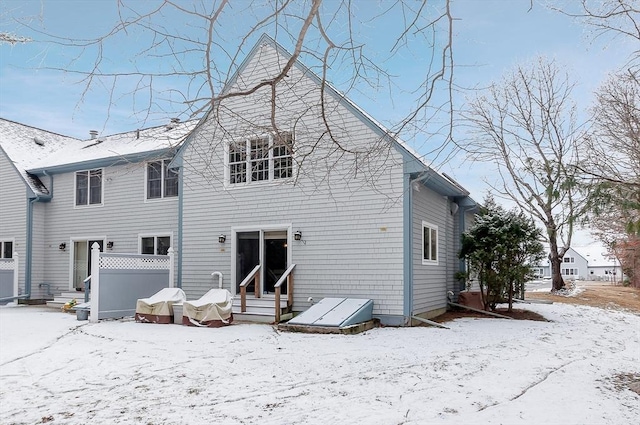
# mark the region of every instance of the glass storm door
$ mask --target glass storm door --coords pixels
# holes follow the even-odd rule
[[[258,264],[262,265],[260,272],[261,282],[261,289],[263,294],[273,294],[275,290],[275,285],[288,267],[288,235],[286,229],[276,231],[252,231],[236,233],[236,293],[240,293],[240,284]],[[253,282],[247,286],[247,293],[255,293],[255,285]],[[282,286],[282,293],[286,293],[286,287]]]
[[[263,271],[264,293],[267,294],[276,292],[274,286],[280,278],[287,268],[287,231],[278,231],[276,232],[264,232],[264,267]],[[286,293],[286,285],[281,285],[282,294]]]
[[[101,253],[103,250],[103,240],[91,240],[87,241],[75,241],[74,243],[73,286],[78,291],[84,291],[84,281],[91,273],[91,247],[94,242],[99,244]]]
[[[240,283],[246,278],[256,265],[260,263],[260,231],[255,231],[253,232],[241,232],[237,233],[236,275],[236,293],[240,293]],[[255,293],[255,286],[253,282],[247,286],[247,293]]]

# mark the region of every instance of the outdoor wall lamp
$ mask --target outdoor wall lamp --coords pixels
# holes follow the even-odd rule
[[[108,250],[109,249],[112,249],[114,245],[114,242],[112,241],[108,241],[106,246]]]
[[[300,232],[299,230],[294,233],[294,238],[296,241],[300,241],[302,239],[302,235],[301,230]]]
[[[65,244],[64,242],[60,244],[58,248],[63,251],[66,249],[66,242]]]
[[[224,242],[225,244],[226,239],[226,235],[222,234],[220,234],[218,239],[219,243],[223,244]]]

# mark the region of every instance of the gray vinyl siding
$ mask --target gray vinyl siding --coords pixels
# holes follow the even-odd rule
[[[291,226],[291,232],[302,231],[304,241],[291,241],[290,248],[295,271],[294,310],[301,311],[309,306],[306,298],[339,297],[370,298],[374,300],[374,315],[402,315],[403,299],[403,271],[402,156],[391,147],[365,159],[366,164],[355,169],[353,156],[329,154],[325,142],[305,162],[295,183],[252,183],[244,187],[224,187],[224,144],[230,140],[242,140],[248,136],[264,134],[269,125],[268,90],[262,89],[250,97],[228,98],[220,109],[228,113],[215,118],[211,117],[195,134],[184,153],[183,258],[182,286],[189,298],[199,297],[216,283],[211,277],[211,272],[220,271],[225,275],[225,287],[235,294],[235,285],[231,282],[232,252],[232,227],[253,226],[257,229],[279,225]],[[279,96],[277,117],[280,129],[293,129],[296,140],[296,151],[301,156],[324,131],[318,113],[318,92],[315,82],[307,80],[297,68],[290,71],[285,83],[296,88]],[[380,138],[359,119],[343,106],[335,104],[327,110],[334,136],[349,148],[363,148],[376,142]],[[265,78],[265,70],[278,68],[274,51],[267,47],[262,52],[261,65],[249,64],[239,80],[244,82],[259,81]],[[218,244],[218,234],[227,234],[227,243]],[[309,109],[301,118],[299,111]]]
[[[453,249],[451,233],[451,216],[447,199],[421,186],[419,191],[413,191],[413,212],[412,216],[413,246],[413,314],[427,313],[431,311],[446,308],[446,291],[453,272],[450,261]],[[423,229],[422,224],[423,220],[438,227],[438,264],[423,264],[422,257]]]
[[[0,148],[0,240],[14,240],[14,250],[19,254],[19,292],[24,293],[25,262],[26,254],[26,246],[27,188],[26,184],[16,169],[6,156],[3,150]]]
[[[42,280],[52,284],[54,293],[70,290],[71,282],[72,239],[97,239],[114,242],[112,253],[138,253],[138,234],[164,235],[173,233],[172,245],[177,252],[178,198],[145,202],[145,163],[134,163],[126,165],[103,168],[103,206],[75,207],[74,181],[75,172],[54,175],[54,196],[50,203],[45,204],[45,235],[42,245],[45,261],[36,266],[42,269]],[[66,250],[62,251],[58,248],[62,242],[66,243]]]

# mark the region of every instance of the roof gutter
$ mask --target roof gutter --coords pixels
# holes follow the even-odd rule
[[[49,194],[34,194],[34,197],[28,198],[27,205],[27,231],[26,240],[25,279],[25,296],[28,300],[31,298],[32,276],[33,252],[33,218],[34,204],[37,202],[50,202],[53,196],[53,176],[46,173],[46,170],[43,170],[43,175],[49,176],[50,181],[49,188]]]

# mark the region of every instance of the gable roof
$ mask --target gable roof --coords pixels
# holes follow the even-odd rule
[[[431,167],[424,158],[407,143],[394,134],[352,101],[343,93],[338,90],[328,81],[324,81],[314,72],[303,64],[300,60],[296,60],[293,65],[309,78],[319,85],[324,84],[326,92],[357,117],[375,133],[382,138],[388,138],[403,155],[405,162],[411,163],[410,167],[416,178],[431,189],[442,195],[456,197],[465,198],[467,206],[475,206],[476,202],[469,197],[469,192],[451,178],[442,174]],[[262,35],[256,43],[221,91],[223,95],[229,92],[240,76],[258,53],[262,46],[267,45],[275,49],[279,55],[288,60],[293,56],[272,38],[266,34]],[[201,122],[206,121],[211,110],[202,118]],[[186,142],[184,148],[190,141]]]
[[[579,251],[583,257],[585,257],[588,262],[588,267],[616,267],[616,260],[610,256],[605,247],[599,244],[591,244],[593,245],[581,246],[577,246],[575,251]]]
[[[6,155],[26,184],[34,194],[48,195],[48,191],[42,182],[35,176],[26,171],[37,163],[57,154],[68,146],[80,142],[76,139],[8,120],[0,118],[0,148]]]

